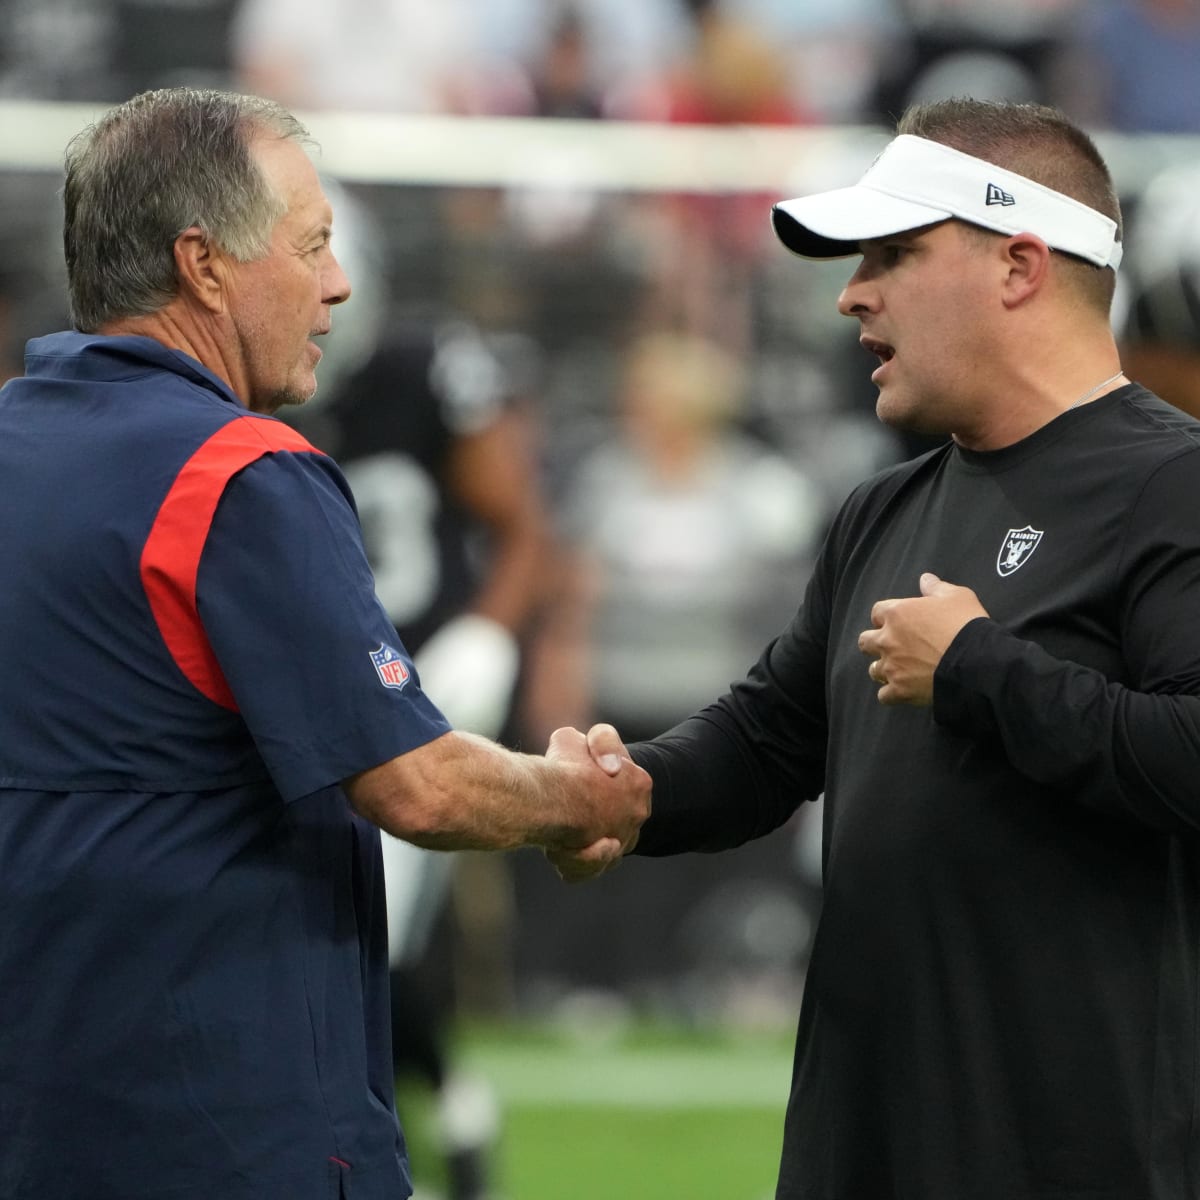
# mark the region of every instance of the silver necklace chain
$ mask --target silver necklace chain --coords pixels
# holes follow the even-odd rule
[[[1107,386],[1115,382],[1123,376],[1124,373],[1122,369],[1109,378],[1096,385],[1084,394],[1067,408],[1063,411],[1070,411],[1080,406],[1090,399]]]

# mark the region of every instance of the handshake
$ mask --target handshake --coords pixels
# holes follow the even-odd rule
[[[545,756],[513,752],[478,734],[455,730],[342,782],[354,810],[387,832],[423,848],[437,850],[507,850],[525,846],[541,847],[564,880],[581,880],[604,872],[636,845],[639,830],[650,813],[651,777],[631,760],[615,728],[597,724],[586,734],[568,727],[554,731]]]
[[[616,730],[610,725],[595,725],[585,734],[573,728],[560,728],[552,734],[544,759],[549,770],[557,772],[567,793],[565,808],[570,815],[564,827],[543,843],[544,853],[563,879],[573,882],[592,878],[613,866],[636,845],[641,824],[651,815],[651,777],[630,758]]]

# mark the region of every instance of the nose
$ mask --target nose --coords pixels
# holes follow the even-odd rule
[[[336,257],[330,254],[324,281],[323,302],[329,305],[335,305],[345,302],[351,295],[351,285],[339,262]]]
[[[862,262],[843,288],[837,300],[837,310],[841,315],[849,317],[861,316],[878,308],[877,294],[870,288]]]

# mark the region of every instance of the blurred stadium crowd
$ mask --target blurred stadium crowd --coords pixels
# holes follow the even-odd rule
[[[532,182],[527,188],[331,184],[338,226],[335,242],[357,294],[336,318],[318,401],[294,418],[315,442],[355,460],[409,449],[388,442],[386,411],[425,389],[446,410],[429,421],[448,446],[504,413],[536,496],[541,544],[527,599],[511,618],[522,661],[504,739],[537,750],[557,724],[612,720],[630,739],[666,728],[739,677],[795,606],[831,510],[865,474],[924,447],[879,427],[856,329],[832,308],[844,263],[798,270],[768,237],[769,194],[596,192]],[[910,101],[963,94],[1054,103],[1098,133],[1200,135],[1200,4],[1190,0],[343,0],[0,0],[0,99],[111,102],[148,88],[184,84],[261,92],[299,109],[726,125],[883,128]],[[475,1011],[534,1011],[585,988],[700,1018],[791,1021],[819,887],[811,814],[764,843],[712,860],[630,864],[590,888],[565,892],[543,865],[516,857],[505,869],[464,859],[434,943],[458,947],[445,981]],[[1185,165],[1127,186],[1130,251],[1118,306],[1130,373],[1181,405],[1196,408],[1200,174]],[[58,265],[56,177],[14,166],[0,175],[0,378],[19,372],[24,339],[67,323]],[[472,605],[470,574],[483,578],[501,516],[461,486],[461,585],[434,623]],[[418,557],[391,527],[383,532],[401,583],[411,583]],[[456,484],[431,465],[430,502],[450,507]],[[363,507],[386,525],[389,509],[361,471]],[[350,433],[347,413],[369,387],[370,411]]]
[[[966,0],[439,0],[360,0],[336,5],[304,0],[6,0],[0,44],[0,94],[39,98],[115,101],[144,88],[182,83],[229,84],[272,94],[296,107],[587,117],[650,117],[686,121],[871,122],[930,92],[990,91],[1056,103],[1091,124],[1126,130],[1189,133],[1200,120],[1200,99],[1191,69],[1200,39],[1200,19],[1191,0]]]

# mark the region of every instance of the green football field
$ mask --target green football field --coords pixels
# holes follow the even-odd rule
[[[498,1200],[766,1200],[772,1196],[791,1064],[791,1038],[777,1034],[689,1033],[659,1029],[590,1037],[533,1028],[512,1027],[470,1031],[459,1039],[461,1065],[491,1081],[502,1107],[502,1130],[495,1179]],[[431,1200],[444,1194],[439,1161],[432,1143],[428,1105],[422,1095],[406,1087],[397,1096],[413,1159],[418,1200]]]

